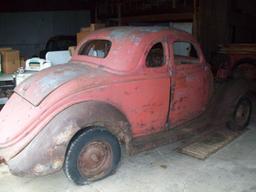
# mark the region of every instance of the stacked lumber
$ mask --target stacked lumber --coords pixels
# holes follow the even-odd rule
[[[219,49],[218,51],[219,53],[230,54],[256,54],[256,44],[248,44],[244,43],[242,44],[231,44],[223,45],[219,45]]]

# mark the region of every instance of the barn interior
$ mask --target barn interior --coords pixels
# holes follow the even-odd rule
[[[12,121],[16,121],[16,124],[22,126],[21,120],[17,120],[16,116],[22,114],[26,108],[25,104],[14,101],[17,95],[24,97],[22,90],[28,89],[29,79],[33,76],[48,75],[45,68],[58,66],[61,71],[61,64],[78,59],[80,63],[79,56],[86,52],[87,56],[98,57],[85,50],[94,46],[101,50],[108,48],[107,52],[100,59],[107,57],[109,52],[114,64],[115,60],[111,54],[111,44],[102,41],[100,31],[115,29],[123,31],[143,27],[142,30],[152,27],[174,31],[172,34],[186,33],[200,45],[193,50],[193,45],[184,43],[182,39],[178,49],[193,58],[193,52],[197,51],[198,57],[203,58],[212,76],[212,87],[220,96],[215,100],[215,104],[207,103],[204,107],[221,105],[213,112],[209,113],[212,118],[208,123],[225,128],[224,132],[207,135],[199,135],[200,131],[191,135],[196,136],[188,141],[180,140],[159,146],[148,150],[145,143],[144,149],[132,156],[122,152],[120,163],[110,176],[82,186],[76,185],[67,179],[63,171],[40,177],[35,172],[31,178],[22,173],[21,177],[13,175],[7,160],[1,159],[3,153],[8,154],[13,148],[3,144],[0,137],[0,164],[0,192],[13,191],[13,192],[46,191],[53,192],[57,191],[112,192],[119,191],[186,192],[212,191],[217,192],[243,192],[256,191],[255,179],[256,175],[256,114],[255,110],[256,92],[256,27],[253,23],[256,18],[256,1],[252,0],[96,0],[40,0],[36,1],[28,0],[10,0],[1,2],[0,11],[0,134],[7,134],[15,132],[16,127],[1,127]],[[246,98],[248,105],[248,116],[243,130],[234,131],[228,123],[218,124],[222,117],[218,117],[218,112],[226,110],[225,103],[230,103],[234,94],[241,94],[240,100]],[[166,48],[160,44],[153,54],[159,61],[152,65],[152,69],[164,62],[171,66],[176,63],[175,56],[171,57],[159,54],[158,51]],[[167,90],[169,106],[165,118],[172,115],[172,103],[176,85]],[[57,77],[52,76],[40,91],[52,86],[52,90],[58,90],[64,83],[55,87],[54,82],[58,82]],[[244,82],[237,87],[232,95],[224,94],[234,82],[240,80]],[[27,103],[34,104],[39,96],[36,92],[37,83],[29,93],[34,97]],[[141,89],[141,93],[152,100],[159,95],[158,91],[162,85],[157,85],[152,97]],[[129,103],[128,108],[135,103],[145,102],[139,96],[123,101]],[[58,94],[46,93],[44,97],[49,96],[49,101],[56,97],[66,94],[64,87]],[[166,134],[153,137],[158,139],[156,143],[170,136]],[[145,118],[137,109],[132,111],[139,118]],[[89,45],[93,40],[86,40],[91,37],[99,38],[95,44]],[[235,98],[234,110],[237,110],[239,102],[244,102]],[[129,43],[120,46],[120,50],[131,48]],[[178,71],[167,71],[170,77],[177,75]],[[191,105],[196,107],[202,102],[201,98],[197,98],[197,102]],[[43,110],[44,102],[39,103],[36,110]],[[40,156],[41,146],[37,146],[36,155]],[[20,167],[30,162],[19,160]],[[108,112],[104,110],[98,113],[107,117]],[[146,53],[141,51],[139,57],[145,57]],[[36,141],[31,139],[26,145],[32,144]],[[187,91],[184,98],[192,97]],[[114,94],[105,99],[117,98]],[[166,124],[167,128],[172,122],[167,120]],[[91,85],[96,84],[100,79],[96,79]],[[192,92],[201,92],[200,87]],[[140,145],[143,140],[139,140],[135,145]],[[35,119],[42,119],[42,123],[44,117],[39,116]],[[29,114],[25,118],[31,117],[35,114]],[[137,141],[135,137],[127,140]],[[138,53],[134,53],[134,57],[138,58]],[[207,78],[199,81],[211,81]],[[154,133],[153,127],[149,135]],[[27,156],[31,158],[31,154],[27,152]],[[244,118],[246,112],[241,112]],[[193,63],[190,58],[188,63]],[[188,75],[186,80],[191,80]],[[72,89],[71,85],[66,90]],[[98,66],[99,70],[104,67]],[[66,73],[70,72],[63,68]],[[49,142],[46,137],[45,143]],[[22,169],[16,166],[17,170]],[[74,87],[79,86],[74,83]],[[66,155],[63,160],[67,159]]]

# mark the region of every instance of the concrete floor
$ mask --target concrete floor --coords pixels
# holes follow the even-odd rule
[[[206,160],[202,161],[181,154],[173,150],[176,145],[167,145],[151,151],[142,153],[132,157],[124,157],[116,174],[105,179],[87,186],[77,186],[67,180],[64,174],[61,172],[57,174],[38,178],[23,178],[12,176],[8,171],[7,166],[0,166],[0,192],[53,192],[119,192],[140,192],[144,191],[157,192],[223,192],[252,192],[256,191],[256,114],[254,114],[248,131],[231,143],[216,153],[211,156]]]

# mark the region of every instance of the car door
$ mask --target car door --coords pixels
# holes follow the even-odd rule
[[[135,136],[148,135],[154,132],[158,132],[165,129],[167,120],[167,115],[169,108],[169,95],[170,81],[168,71],[168,64],[169,60],[167,59],[168,49],[167,43],[166,43],[161,40],[157,41],[153,41],[149,44],[145,50],[145,55],[143,55],[143,59],[141,64],[143,69],[139,76],[139,81],[129,82],[129,90],[133,90],[135,86],[138,91],[137,91],[129,95],[129,99],[134,101],[134,105],[130,105],[129,109],[133,111],[130,117],[137,123],[132,131]]]
[[[204,109],[205,104],[204,89],[204,70],[203,59],[199,51],[199,47],[194,43],[188,41],[182,40],[170,42],[170,50],[172,63],[171,64],[171,76],[170,76],[172,83],[170,108],[169,119],[170,126],[174,127],[185,122],[194,118],[200,114]]]

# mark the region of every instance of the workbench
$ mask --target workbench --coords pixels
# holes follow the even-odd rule
[[[0,73],[0,81],[13,81],[14,79],[14,78],[13,74],[6,74]]]

